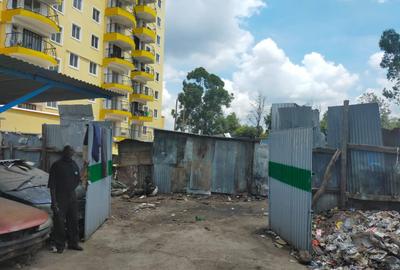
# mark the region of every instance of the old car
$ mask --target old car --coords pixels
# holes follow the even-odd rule
[[[21,160],[0,160],[0,196],[5,198],[23,203],[38,208],[47,212],[52,217],[51,202],[51,197],[49,189],[47,187],[49,175],[44,171],[34,167],[32,163]],[[85,201],[86,193],[84,188],[80,185],[76,190],[77,197],[79,202],[79,220],[81,237],[83,237],[83,233],[85,205]]]
[[[43,211],[30,206],[3,198],[0,197],[0,262],[21,255],[29,253],[39,248],[49,236],[52,223],[51,219],[47,213]]]

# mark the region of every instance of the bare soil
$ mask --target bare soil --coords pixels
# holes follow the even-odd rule
[[[126,200],[122,198],[114,198],[112,205],[112,216],[88,241],[82,244],[84,252],[66,250],[63,254],[54,254],[44,249],[40,251],[27,262],[21,264],[14,261],[1,265],[0,269],[61,270],[69,270],[136,269],[140,270],[161,269],[185,270],[202,269],[306,269],[290,256],[290,251],[287,247],[280,249],[274,246],[272,239],[265,235],[268,219],[265,215],[267,205],[265,200],[253,200],[249,202],[244,198],[234,198],[230,201],[227,196],[214,196],[207,198],[174,195],[150,198]],[[143,208],[142,203],[149,203],[148,208]]]

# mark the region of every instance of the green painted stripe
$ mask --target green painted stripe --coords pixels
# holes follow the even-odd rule
[[[104,178],[102,174],[102,165],[103,164],[99,163],[89,166],[89,168],[88,173],[90,182],[94,183]],[[107,164],[107,172],[108,176],[112,175],[112,161],[108,161]]]
[[[269,161],[269,176],[279,181],[289,185],[308,192],[311,192],[311,171],[304,169],[299,168],[278,163],[273,162]]]

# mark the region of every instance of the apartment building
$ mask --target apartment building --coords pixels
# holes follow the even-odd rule
[[[165,0],[10,0],[2,0],[0,4],[1,13],[0,40],[0,54],[6,54],[36,65],[47,68],[119,93],[124,96],[110,100],[97,99],[68,102],[54,102],[35,104],[22,104],[0,115],[0,130],[29,133],[41,133],[41,124],[59,124],[58,104],[92,104],[96,120],[112,121],[115,142],[128,138],[143,140],[152,140],[153,128],[164,128],[164,119],[161,114],[162,109],[164,48],[165,32]]]

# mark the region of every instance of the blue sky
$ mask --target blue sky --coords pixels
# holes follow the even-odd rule
[[[380,36],[385,29],[393,28],[400,32],[400,0],[269,0],[167,0],[167,16],[164,114],[169,122],[168,118],[177,93],[181,90],[181,82],[187,72],[198,66],[203,66],[225,79],[227,89],[237,97],[228,112],[235,111],[243,121],[257,92],[264,94],[269,102],[296,102],[300,104],[310,104],[324,110],[327,106],[339,104],[345,97],[354,102],[359,95],[368,88],[378,93],[386,84],[384,71],[379,68],[380,55],[378,44]],[[394,111],[399,110],[393,105]]]

